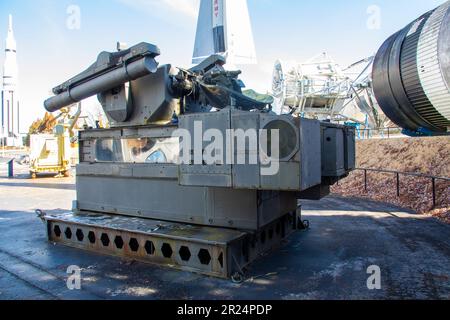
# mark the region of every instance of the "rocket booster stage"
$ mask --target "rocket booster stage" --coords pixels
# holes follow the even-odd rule
[[[391,120],[399,126],[412,132],[427,133],[445,133],[450,131],[450,0],[439,7],[425,14],[389,38],[379,50],[374,61],[373,74],[373,89],[380,107]]]

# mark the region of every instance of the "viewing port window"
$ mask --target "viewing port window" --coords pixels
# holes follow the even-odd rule
[[[98,139],[94,141],[96,158],[96,162],[132,163],[163,164],[177,164],[179,157],[179,138],[140,138],[138,139]]]

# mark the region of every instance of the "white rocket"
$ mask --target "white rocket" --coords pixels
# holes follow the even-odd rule
[[[248,8],[247,4],[247,0],[201,0],[197,28],[196,38],[192,63],[197,64],[201,62],[206,58],[213,54],[220,54],[226,57],[228,65],[245,65],[257,63],[255,47]]]
[[[1,96],[2,100],[0,120],[1,120],[1,129],[0,133],[2,137],[7,137],[11,138],[18,137],[20,132],[19,101],[17,91],[18,74],[17,59],[17,48],[16,41],[14,37],[12,18],[11,14],[9,16],[8,31],[5,46],[5,57],[3,69],[2,87]]]

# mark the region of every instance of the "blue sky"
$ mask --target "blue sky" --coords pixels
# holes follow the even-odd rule
[[[157,44],[163,52],[158,61],[182,67],[189,66],[194,44],[197,11],[199,0],[18,0],[11,1],[0,0],[0,67],[3,63],[4,40],[7,30],[7,14],[13,14],[15,34],[18,44],[19,78],[23,125],[27,127],[31,121],[43,115],[43,100],[48,97],[52,88],[90,65],[101,50],[114,50],[116,41],[120,40],[130,45],[143,41]],[[286,61],[303,61],[326,50],[339,64],[346,65],[373,54],[386,38],[425,12],[438,6],[444,0],[248,0],[259,65],[244,67],[246,85],[262,91],[270,90],[272,68],[274,61],[279,58]],[[70,17],[66,10],[73,4],[80,8],[80,29],[71,30],[67,26],[67,21]],[[367,9],[375,5],[380,9],[380,29],[368,29],[367,23],[371,16]]]

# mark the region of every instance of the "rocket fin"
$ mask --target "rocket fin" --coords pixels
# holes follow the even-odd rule
[[[213,28],[213,0],[201,0],[197,26],[196,38],[195,43],[192,64],[198,64],[200,63],[209,56],[214,53],[215,49],[214,47]]]
[[[247,0],[225,0],[226,12],[226,27],[227,49],[227,60],[229,64],[240,65],[256,64],[257,62],[253,35],[247,2]]]
[[[193,60],[193,64],[198,64],[211,55],[216,54],[224,55],[227,59],[227,63],[233,65],[256,64],[256,53],[247,2],[246,0],[201,0],[199,14]]]

